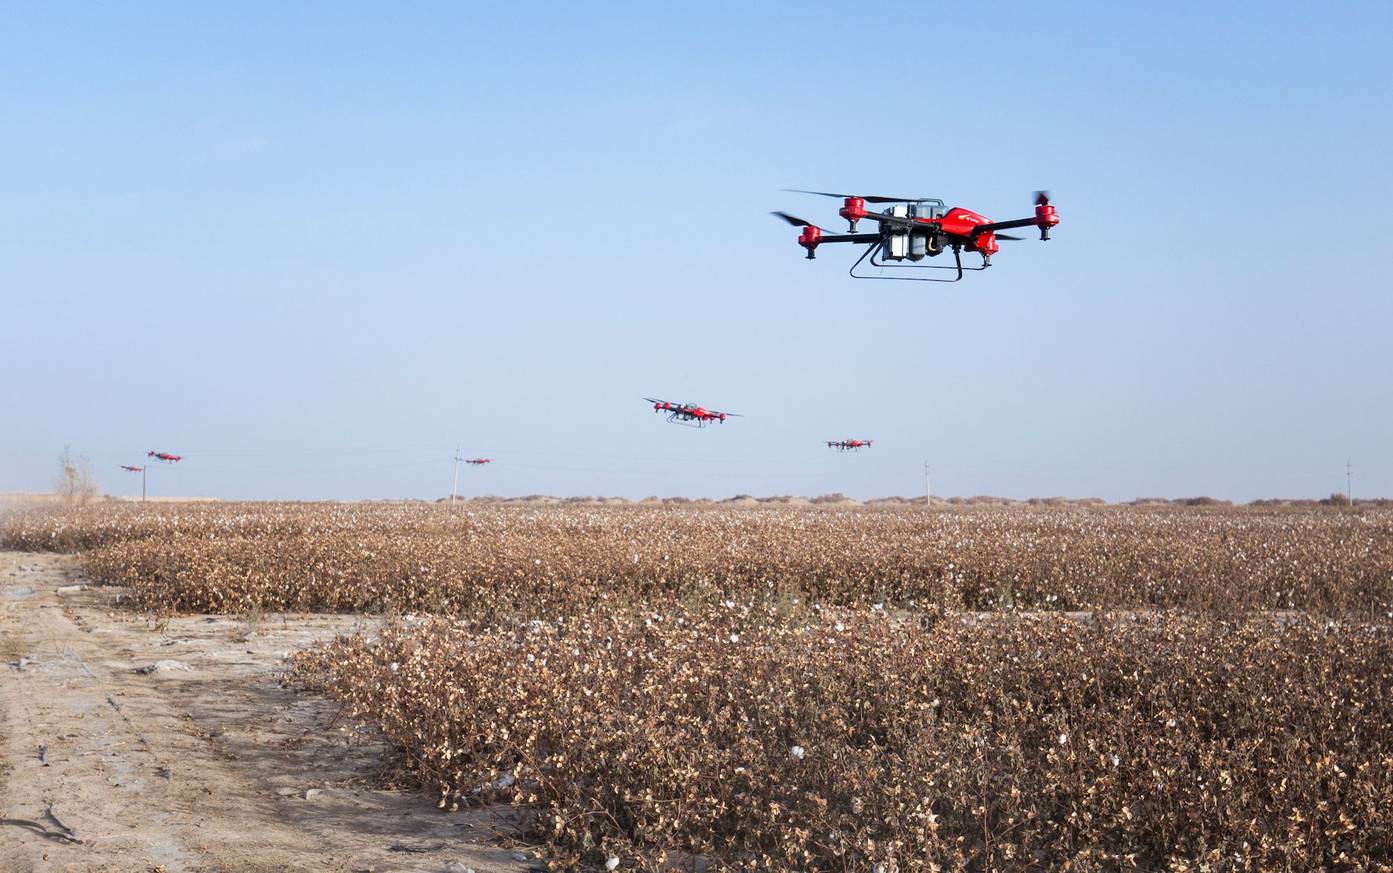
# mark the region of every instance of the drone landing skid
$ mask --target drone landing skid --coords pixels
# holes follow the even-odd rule
[[[922,281],[950,283],[962,280],[965,271],[981,271],[987,269],[987,265],[976,267],[964,267],[961,261],[961,250],[955,246],[953,250],[955,266],[943,266],[927,264],[891,264],[877,259],[876,254],[883,249],[882,244],[878,242],[869,246],[851,267],[849,273],[853,278],[864,279]],[[887,276],[859,274],[855,270],[869,258],[869,265],[879,268],[914,270],[954,270],[956,274],[954,278],[937,278],[913,276]]]
[[[677,416],[673,415],[668,417],[667,422],[675,425],[700,429],[706,426],[707,422],[700,420],[684,420]]]

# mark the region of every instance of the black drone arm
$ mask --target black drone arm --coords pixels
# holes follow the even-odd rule
[[[977,236],[983,234],[1000,230],[1015,228],[1035,226],[1039,224],[1039,218],[1027,218],[1021,219],[990,223],[979,225],[973,228],[972,235]]]
[[[818,244],[833,243],[843,243],[864,244],[877,242],[882,236],[878,233],[858,233],[854,234],[825,234],[818,238]]]
[[[907,217],[893,216],[875,212],[868,212],[858,220],[872,220],[884,225],[890,225],[898,228],[926,230],[936,228],[937,222],[927,222]]]

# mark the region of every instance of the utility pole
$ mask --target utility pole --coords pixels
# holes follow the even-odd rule
[[[926,508],[931,508],[931,498],[930,475],[929,461],[924,461],[925,490]]]
[[[458,445],[454,455],[454,467],[452,487],[450,502],[453,505],[456,501],[456,496],[457,492],[459,464],[461,460],[460,453],[460,447]]]
[[[1351,507],[1353,506],[1352,493],[1352,467],[1350,461],[1347,460],[1346,468],[1347,478],[1347,499]]]
[[[141,470],[142,474],[142,497],[141,501],[142,503],[146,502],[147,486],[147,471],[149,466],[148,462],[142,466]]]

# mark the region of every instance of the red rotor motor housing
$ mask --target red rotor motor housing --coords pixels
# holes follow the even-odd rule
[[[858,221],[867,215],[864,199],[857,197],[849,197],[844,199],[844,205],[839,211],[839,215],[849,222],[850,232],[855,233]]]

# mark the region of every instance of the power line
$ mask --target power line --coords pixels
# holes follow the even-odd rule
[[[451,458],[439,458],[429,460],[386,465],[325,469],[306,469],[300,468],[285,470],[208,469],[194,467],[189,470],[197,474],[204,473],[238,475],[271,475],[288,476],[304,474],[336,474],[388,470],[432,466],[448,462]]]

